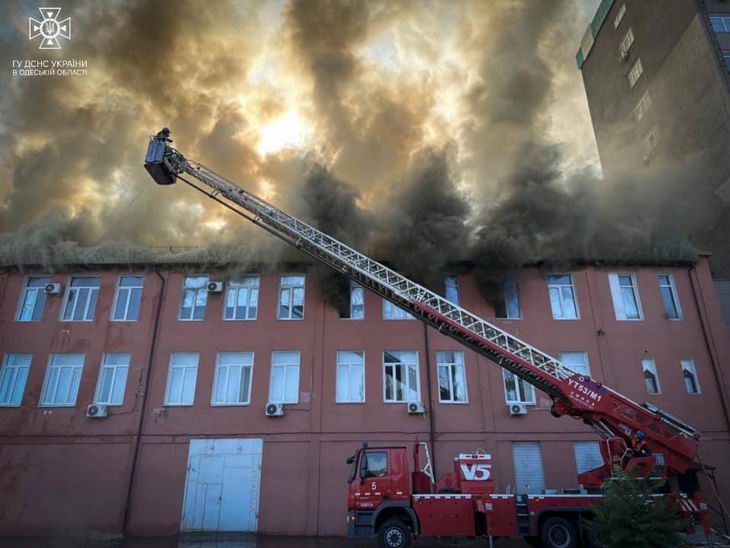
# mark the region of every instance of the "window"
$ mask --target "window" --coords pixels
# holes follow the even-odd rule
[[[659,136],[658,127],[653,127],[646,136],[644,140],[646,154],[648,155],[652,153],[656,147],[658,143]]]
[[[634,109],[635,116],[637,121],[641,120],[651,106],[652,102],[648,89],[637,104]]]
[[[196,385],[199,354],[192,352],[179,352],[171,354],[170,367],[168,377],[165,401],[165,405],[193,405]]]
[[[260,279],[257,277],[246,277],[241,280],[228,282],[226,292],[226,298],[224,312],[224,320],[255,320],[257,316],[257,309]]]
[[[642,314],[635,276],[632,274],[623,274],[609,273],[609,283],[615,311],[616,320],[642,320]]]
[[[212,405],[245,405],[250,403],[250,398],[254,357],[254,352],[219,352],[217,356],[214,385],[213,390]]]
[[[443,403],[467,403],[467,395],[466,380],[463,351],[439,351],[437,354],[437,362],[439,389],[439,401]]]
[[[715,16],[710,16],[710,20],[713,30],[718,33],[730,33],[730,16],[722,16],[719,15]]]
[[[32,357],[32,354],[6,354],[0,373],[0,406],[20,406],[22,399]]]
[[[637,59],[627,76],[629,83],[632,89],[642,74],[643,72],[643,68],[640,59]]]
[[[730,51],[723,51],[723,57],[725,65],[728,70],[730,70]]]
[[[665,314],[666,319],[673,320],[681,319],[682,316],[676,288],[673,276],[669,274],[658,275],[659,286],[662,296]]]
[[[515,472],[516,493],[542,493],[545,488],[544,474],[540,443],[538,442],[512,442],[513,464]]]
[[[397,306],[391,302],[384,299],[383,302],[383,319],[388,320],[412,320],[416,318],[405,310]]]
[[[655,364],[653,359],[643,359],[641,361],[647,392],[650,394],[660,394],[660,387]]]
[[[62,308],[62,321],[91,321],[93,320],[99,293],[100,281],[100,277],[72,277],[65,296],[65,302]]]
[[[122,405],[125,391],[130,360],[130,354],[126,353],[110,353],[104,355],[97,387],[94,403],[110,405]]]
[[[75,405],[85,357],[84,354],[52,354],[45,378],[40,402],[41,406],[71,406]]]
[[[282,276],[280,282],[279,306],[278,319],[291,320],[299,320],[303,319],[304,309],[305,283],[305,277],[302,275],[294,276]]]
[[[336,403],[360,403],[365,401],[364,355],[364,351],[337,351],[336,394]]]
[[[495,304],[495,315],[497,318],[510,319],[521,319],[518,281],[509,278],[502,283],[502,294],[497,298],[502,297]]]
[[[385,477],[387,474],[387,453],[383,452],[365,452],[362,467],[364,472],[363,476],[367,478],[374,477]]]
[[[384,351],[384,401],[388,403],[401,402],[417,402],[420,398],[418,366],[417,351]]]
[[[350,282],[350,296],[349,319],[364,319],[364,288],[355,282]]]
[[[574,442],[574,451],[576,463],[576,469],[579,474],[603,466],[604,462],[598,443],[594,441],[582,441],[578,442]]]
[[[682,371],[686,388],[689,394],[700,394],[700,389],[697,372],[693,360],[688,359],[686,360],[681,360]]]
[[[505,393],[505,399],[507,404],[518,403],[522,403],[534,405],[536,402],[534,387],[522,379],[510,372],[503,370],[503,374]]]
[[[624,3],[620,8],[617,14],[614,19],[614,28],[617,28],[623,18],[626,11],[626,6]]]
[[[137,321],[139,317],[140,306],[144,279],[142,276],[121,276],[119,280],[113,311],[112,320],[117,321]]]
[[[45,307],[46,297],[44,290],[45,285],[51,282],[51,277],[29,277],[22,291],[17,318],[18,321],[41,321]]]
[[[207,289],[208,277],[186,277],[184,283],[182,299],[180,310],[179,319],[189,321],[204,320],[208,294]]]
[[[570,368],[573,371],[583,375],[590,376],[590,370],[588,360],[587,353],[582,351],[568,351],[560,353],[560,361]]]
[[[567,274],[548,275],[548,280],[549,294],[553,318],[556,319],[578,319],[578,311],[573,286],[573,281],[571,276]]]
[[[270,385],[269,401],[276,403],[298,403],[299,399],[300,351],[274,351],[272,354],[272,363]]]
[[[619,46],[619,51],[622,58],[626,56],[630,48],[634,41],[634,36],[631,28],[629,28],[626,34],[621,42]]]
[[[445,277],[445,290],[444,297],[453,304],[459,306],[458,281],[458,277],[454,275]]]

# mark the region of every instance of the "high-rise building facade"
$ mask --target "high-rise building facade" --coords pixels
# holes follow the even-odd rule
[[[276,534],[341,535],[345,533],[347,457],[364,442],[379,446],[429,442],[437,476],[449,470],[456,454],[481,448],[492,455],[498,489],[530,493],[559,488],[579,488],[575,474],[598,465],[596,434],[579,421],[551,417],[548,397],[356,284],[350,287],[350,306],[343,317],[322,299],[305,265],[289,265],[283,271],[230,276],[214,268],[141,265],[79,267],[51,274],[38,268],[6,268],[0,271],[0,489],[0,535],[93,534],[171,535],[179,531],[250,530]],[[445,280],[443,295],[639,402],[650,401],[702,431],[701,454],[705,464],[716,466],[720,491],[730,494],[730,442],[726,367],[730,352],[705,255],[693,263],[600,266],[586,265],[569,271],[526,268],[504,287],[503,302],[495,309],[484,300],[474,275],[463,268]]]

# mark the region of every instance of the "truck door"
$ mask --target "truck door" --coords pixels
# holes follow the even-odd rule
[[[374,509],[384,502],[393,499],[392,492],[392,475],[389,469],[393,466],[389,466],[388,450],[373,450],[363,452],[360,465],[360,472],[359,507],[365,509]]]

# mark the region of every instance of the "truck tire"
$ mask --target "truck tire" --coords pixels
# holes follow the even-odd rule
[[[560,517],[552,517],[545,520],[541,526],[540,533],[541,545],[545,548],[575,548],[578,543],[578,538],[576,526],[568,520]]]
[[[408,548],[410,545],[411,536],[409,528],[400,519],[391,519],[384,522],[378,529],[377,535],[379,548]]]

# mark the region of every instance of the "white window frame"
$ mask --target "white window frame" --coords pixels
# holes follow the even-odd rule
[[[39,407],[75,407],[78,396],[78,392],[85,362],[85,354],[81,353],[54,353],[50,354],[48,363],[39,400]],[[65,403],[59,403],[55,401],[48,403],[44,401],[47,395],[45,391],[51,390],[50,383],[51,374],[55,368],[61,370],[67,367],[73,368],[71,380],[69,387],[69,395],[73,395],[72,401]],[[55,357],[63,355],[70,356],[81,356],[81,363],[73,365],[58,365],[54,364]],[[58,389],[60,370],[54,381],[54,398],[55,400],[55,393]]]
[[[118,276],[115,295],[110,313],[110,321],[126,321],[130,322],[139,320],[139,315],[141,312],[142,299],[144,288],[144,275],[125,274]],[[140,299],[138,311],[138,318],[134,319],[129,319],[129,311],[132,293],[133,289],[140,289]],[[115,318],[115,314],[120,294],[122,290],[128,293],[124,314],[122,318]],[[123,278],[141,278],[141,284],[138,286],[121,286],[121,282]]]
[[[180,302],[178,313],[178,321],[205,321],[207,310],[208,295],[207,286],[210,280],[210,276],[184,276]],[[185,300],[186,291],[193,291],[193,302],[190,308],[190,318],[183,318],[183,311]],[[200,287],[187,287],[187,283],[189,279],[203,279],[205,280]],[[205,295],[205,305],[197,305],[198,293],[202,291]],[[203,309],[203,318],[195,318],[195,313],[196,309],[202,307]]]
[[[628,83],[629,81],[630,89],[634,87],[640,78],[643,73],[643,66],[640,59],[637,59],[635,63],[633,64],[631,69],[627,75]]]
[[[195,402],[195,393],[197,386],[197,377],[200,360],[200,352],[171,352],[170,355],[164,401],[164,406],[171,406],[178,407],[193,406]],[[172,375],[174,369],[183,369],[183,378],[181,383],[180,398],[180,402],[172,402],[170,395]],[[185,380],[189,370],[193,370],[193,380],[192,393],[193,397],[191,402],[182,402],[184,390]],[[196,362],[195,366],[189,365],[174,365],[174,356],[183,354],[196,355]]]
[[[439,395],[439,402],[446,404],[469,404],[465,359],[463,351],[445,350],[436,352],[436,372],[437,388]],[[449,392],[451,396],[449,399],[443,399],[441,396],[440,370],[443,368],[447,369],[447,376],[449,383]],[[458,400],[454,398],[455,394],[453,380],[455,375],[454,373],[455,369],[461,377],[464,393],[464,400]],[[440,360],[446,352],[460,355],[460,361],[450,362]]]
[[[283,321],[303,321],[305,316],[306,294],[306,275],[293,273],[280,276],[279,285],[279,289],[277,297],[276,318]],[[301,288],[303,293],[302,300],[302,314],[300,318],[293,317],[294,303],[294,290]],[[290,298],[287,306],[289,317],[281,317],[282,299],[282,294],[285,289],[289,290]],[[301,285],[289,285],[284,283],[286,278],[292,278],[294,277],[301,277],[303,281]]]
[[[46,284],[52,282],[52,276],[48,275],[35,275],[31,276],[25,276],[15,316],[15,321],[22,322],[34,322],[43,321],[45,314],[45,309],[47,300],[44,290],[44,286],[38,287],[30,287],[29,284],[31,279],[44,279],[48,280]],[[22,319],[21,317],[26,299],[29,293],[36,293],[34,300],[33,309],[31,312],[30,319]],[[42,308],[39,319],[36,320],[32,319],[40,298],[41,295],[43,300]]]
[[[349,302],[348,317],[340,317],[340,319],[347,320],[361,320],[365,319],[365,288],[361,285],[353,281],[350,281],[349,296]],[[355,292],[359,292],[362,296],[362,315],[357,317],[353,317],[353,296]]]
[[[550,273],[547,278],[548,288],[548,297],[553,319],[569,321],[580,320],[580,310],[573,275],[569,273]],[[570,287],[572,294],[575,311],[575,317],[556,316],[556,312],[553,306],[553,300],[551,296],[551,289],[559,289],[560,304],[561,312],[564,311],[563,288]],[[550,283],[550,276],[566,276],[570,279],[570,284],[554,283]]]
[[[591,376],[591,371],[587,351],[571,350],[567,351],[561,351],[559,355],[559,360],[564,364],[571,370],[584,375]],[[565,359],[567,355],[581,355],[583,358],[583,364],[585,367],[585,371],[579,371],[574,368],[574,364],[571,364]]]
[[[211,406],[217,407],[230,406],[245,406],[250,405],[255,361],[255,351],[225,351],[223,352],[217,352],[215,365],[213,386],[211,396]],[[220,373],[222,369],[226,369],[226,377],[225,381],[226,385],[225,394],[228,393],[228,384],[230,381],[230,368],[241,368],[241,380],[244,380],[244,371],[248,368],[248,384],[244,401],[221,401],[216,399],[220,380]],[[241,355],[244,357],[239,364],[221,364],[221,355]]]
[[[458,275],[450,275],[445,277],[444,282],[444,298],[453,304],[459,306],[459,294]],[[453,290],[455,299],[449,299],[449,290]]]
[[[391,302],[383,298],[383,320],[389,320],[387,321],[398,320],[415,320],[415,317],[405,310]]]
[[[337,350],[336,355],[336,375],[335,398],[336,403],[358,404],[365,403],[366,399],[366,380],[365,369],[366,359],[364,350]],[[350,394],[350,379],[353,374],[353,367],[361,369],[362,395],[361,399],[357,399]],[[360,353],[362,357],[362,363],[359,364],[347,362],[341,363],[341,353],[352,353]],[[341,382],[344,382],[347,387],[347,398],[343,399],[339,396],[340,392],[339,387]],[[347,371],[345,380],[340,375],[341,368],[346,368]]]
[[[522,403],[528,405],[536,405],[537,401],[535,387],[519,377],[508,371],[503,369],[502,371],[503,377],[503,386],[505,397],[505,401],[507,405],[518,403]],[[510,398],[507,387],[507,382],[510,376],[514,377],[516,384],[516,391],[519,396],[519,385],[522,384],[526,391],[524,400]]]
[[[631,27],[630,27],[619,45],[619,52],[622,57],[626,56],[630,50],[631,47],[634,42],[634,36]]]
[[[717,14],[715,15],[710,15],[709,17],[712,29],[716,33],[730,33],[730,14],[724,15]]]
[[[269,397],[268,401],[272,403],[293,404],[299,404],[301,376],[301,352],[297,350],[279,350],[277,351],[272,351],[269,385]],[[275,368],[283,368],[284,372],[282,388],[282,398],[275,398],[273,392],[273,386],[274,372]],[[296,400],[286,400],[286,391],[287,379],[293,369],[296,369],[296,376],[297,380],[296,385],[297,389],[296,394]],[[274,364],[274,356],[279,353],[296,353],[298,358],[297,364]]]
[[[664,303],[664,295],[661,289],[664,288],[669,288],[676,310],[677,318],[665,318],[669,321],[680,321],[684,319],[682,310],[673,274],[669,273],[660,273],[657,278],[660,291],[660,296],[662,300],[662,303],[665,309],[665,317],[666,317],[666,306]],[[669,281],[668,285],[663,284],[661,280],[661,276],[666,276]]]
[[[650,358],[645,358],[641,360],[642,374],[644,379],[645,387],[647,394],[652,395],[656,395],[661,394],[661,387],[656,366],[654,359]],[[656,392],[650,391],[648,388],[646,373],[647,371],[653,374],[656,386]]]
[[[382,352],[383,398],[384,403],[409,403],[421,401],[420,384],[420,376],[419,353],[417,350],[386,350]],[[394,367],[402,364],[404,368],[406,383],[406,387],[404,391],[405,399],[401,400],[395,399],[387,399],[386,381],[387,377],[386,372],[386,367]],[[410,363],[401,361],[394,363],[390,363],[386,364],[385,359],[385,354],[394,352],[409,352],[415,354],[415,358],[416,388],[415,386],[416,395],[415,399],[408,399],[409,389],[408,380],[409,382],[408,369]],[[398,394],[394,385],[394,395]]]
[[[222,319],[225,321],[253,321],[257,319],[259,307],[260,287],[260,276],[248,275],[235,280],[230,280],[226,285],[222,310]],[[250,308],[256,308],[253,317],[238,318],[232,317],[227,317],[229,294],[231,292],[235,292],[233,311],[234,316],[238,304],[239,295],[242,290],[248,291],[245,308],[247,315]],[[249,286],[245,285],[245,280],[256,280],[256,285]],[[256,298],[252,299],[253,289],[256,289]]]
[[[637,279],[634,273],[624,272],[612,272],[608,274],[610,290],[614,307],[615,317],[617,321],[640,321],[644,320],[644,316],[638,286]],[[626,313],[625,300],[624,301],[623,289],[627,287],[620,284],[620,277],[629,277],[632,283],[631,287],[635,301],[638,315],[638,318],[629,318]]]
[[[683,381],[688,394],[694,395],[701,394],[702,392],[701,386],[695,364],[693,359],[681,359],[680,362],[681,370],[682,368]],[[696,391],[690,391],[687,382],[688,380],[685,372],[689,373],[693,376],[696,387]]]
[[[620,8],[617,14],[614,19],[614,28],[617,29],[624,16],[626,12],[626,7],[625,2]]]
[[[522,311],[520,295],[520,285],[517,279],[507,279],[502,282],[501,287],[503,302],[504,304],[505,316],[498,316],[495,309],[495,318],[499,319],[514,320],[522,319]],[[510,316],[507,294],[507,283],[513,283],[515,287],[518,315],[514,316]]]
[[[103,354],[100,366],[94,398],[94,403],[110,406],[119,406],[123,405],[126,393],[126,389],[131,361],[131,354],[127,352],[112,352]],[[102,381],[105,369],[112,369],[112,378],[110,387],[109,398],[103,400],[99,397],[102,389]],[[124,387],[121,396],[121,401],[114,401],[110,398],[112,397],[117,376],[123,374],[124,376]],[[107,364],[107,358],[112,355],[127,355],[127,365],[113,364]]]
[[[577,473],[580,474],[599,467],[603,464],[603,459],[600,452],[599,442],[595,441],[574,441],[573,444],[576,468]],[[590,467],[583,469],[579,465],[579,453],[581,452],[579,448],[592,448],[594,454],[588,456],[596,459],[595,462],[596,466]]]
[[[0,407],[21,407],[30,368],[32,364],[32,354],[28,353],[6,353],[3,358],[2,367],[0,367],[0,390],[6,382],[6,378],[11,375],[10,380],[7,380],[8,386],[7,398],[4,400],[0,400]],[[27,364],[10,363],[12,357],[18,357],[27,358]],[[20,384],[20,392],[18,401],[14,403],[13,396],[18,390]],[[0,391],[0,398],[2,394]]]
[[[652,102],[649,90],[646,90],[639,101],[634,108],[634,112],[636,120],[637,121],[641,120],[648,111],[652,104]]]
[[[60,311],[59,321],[66,322],[90,322],[94,321],[100,293],[102,277],[98,275],[84,275],[80,276],[69,276],[68,278],[63,300]],[[78,299],[74,304],[70,319],[65,319],[64,315],[72,289],[73,290],[79,290],[81,289],[90,289],[89,297],[86,302],[83,318],[78,320],[73,319],[78,303]],[[72,282],[76,279],[99,279],[99,287],[87,286],[80,286],[72,287]],[[94,292],[96,292],[96,298],[93,311],[91,317],[87,318],[89,311],[89,307]]]

